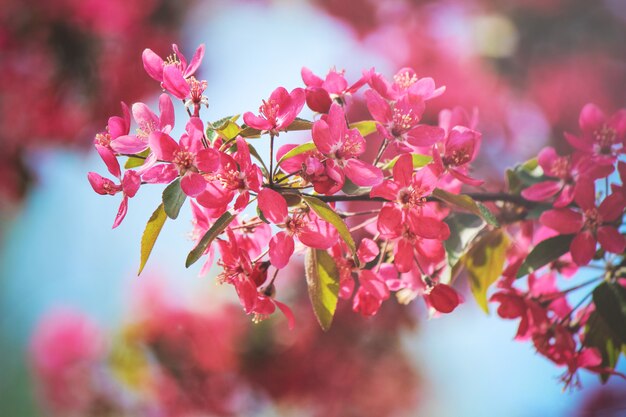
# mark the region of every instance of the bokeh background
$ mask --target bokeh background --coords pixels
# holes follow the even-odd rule
[[[374,68],[388,77],[406,65],[448,87],[445,95],[429,103],[427,118],[435,120],[438,110],[456,105],[479,110],[484,140],[479,165],[482,176],[497,184],[505,167],[532,156],[547,143],[562,147],[562,131],[576,131],[578,113],[585,103],[594,102],[610,113],[626,104],[626,4],[620,0],[418,1],[402,0],[230,1],[120,0],[3,0],[0,12],[0,416],[88,415],[410,416],[454,417],[527,416],[626,416],[626,384],[614,377],[603,387],[594,376],[583,374],[581,391],[563,393],[557,378],[562,371],[534,353],[531,345],[512,341],[517,324],[481,314],[470,299],[451,315],[429,320],[419,306],[397,307],[392,299],[378,317],[369,320],[342,310],[332,331],[324,335],[316,328],[305,301],[297,311],[298,331],[290,334],[279,317],[254,326],[238,308],[228,306],[234,295],[216,284],[213,276],[198,277],[199,268],[184,269],[184,258],[192,246],[189,215],[166,225],[143,276],[136,278],[142,229],[161,196],[159,190],[142,190],[141,198],[132,200],[128,216],[120,229],[109,230],[119,202],[94,194],[85,178],[88,171],[103,171],[103,165],[91,147],[94,134],[104,128],[108,116],[119,113],[119,101],[155,103],[159,88],[143,71],[140,56],[146,46],[165,56],[174,41],[189,56],[200,42],[208,47],[200,74],[208,80],[209,120],[253,109],[277,86],[301,87],[300,70],[303,65],[322,75],[332,66],[346,70],[347,79],[356,81],[363,69]],[[83,361],[70,376],[62,360],[48,380],[33,372],[46,355]],[[51,392],[48,387],[73,383],[77,393]],[[102,371],[96,382],[82,371],[95,363]],[[300,267],[293,265],[293,285],[303,281]],[[291,304],[296,306],[300,293],[294,290]],[[164,377],[162,367],[179,377]]]

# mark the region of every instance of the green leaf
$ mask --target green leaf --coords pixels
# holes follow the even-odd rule
[[[363,137],[365,137],[377,131],[376,126],[377,122],[373,120],[358,121],[360,122],[351,123],[349,126],[351,128],[356,128]]]
[[[626,288],[616,283],[608,282],[604,282],[594,289],[593,294],[593,299],[596,309],[595,311],[600,315],[610,329],[616,341],[620,346],[626,343]]]
[[[215,221],[215,222],[204,235],[196,246],[188,255],[185,264],[187,268],[196,262],[204,253],[215,238],[221,234],[235,217],[234,215],[227,211]]]
[[[312,128],[313,123],[310,121],[300,118],[295,118],[295,120],[284,130],[288,131],[292,131],[311,130]]]
[[[151,150],[147,149],[134,156],[129,156],[124,166],[125,169],[130,169],[135,168],[141,166],[145,163],[145,159],[149,156]]]
[[[617,339],[607,322],[597,311],[593,311],[590,315],[585,327],[584,345],[588,347],[596,347],[602,356],[602,361],[601,365],[603,368],[614,369],[616,366],[621,353],[620,349],[626,346],[621,344]],[[607,373],[599,375],[605,383],[611,375]]]
[[[411,154],[414,168],[420,168],[425,166],[432,161],[432,157],[428,155],[425,155],[414,153]],[[385,163],[381,168],[383,170],[389,170],[393,168],[399,159],[400,155],[395,157],[391,160]]]
[[[470,213],[457,212],[448,215],[445,221],[448,225],[450,229],[450,237],[443,243],[448,257],[448,264],[452,266],[456,265],[459,259],[466,253],[469,248],[471,243],[485,227],[485,223],[477,216]]]
[[[162,196],[162,200],[165,212],[169,218],[174,219],[178,217],[180,210],[187,196],[183,191],[180,185],[180,178],[177,178],[164,189]]]
[[[498,227],[500,226],[495,217],[487,207],[474,201],[471,197],[463,194],[454,194],[439,188],[435,188],[432,193],[432,196],[450,205],[458,207],[466,210],[481,217],[484,221],[493,226]]]
[[[163,204],[160,204],[151,216],[147,223],[141,239],[141,243],[140,266],[137,274],[140,275],[145,266],[163,226],[167,218]]]
[[[539,269],[544,266],[557,259],[568,252],[574,236],[575,235],[572,234],[568,235],[558,235],[547,239],[541,242],[534,247],[518,270],[517,278],[520,278]]]
[[[310,151],[317,149],[313,142],[307,142],[297,146],[286,153],[278,160],[277,164],[279,165],[285,160],[304,153]]]
[[[334,260],[325,250],[313,249],[309,249],[305,256],[305,266],[306,278],[309,296],[315,315],[322,329],[326,331],[330,329],[335,312],[338,300],[339,286],[339,272]]]
[[[349,195],[362,195],[367,194],[371,191],[371,187],[362,187],[355,184],[348,178],[346,176],[344,183],[344,184],[341,190],[346,194]]]
[[[487,290],[500,276],[503,270],[506,258],[506,251],[509,245],[509,239],[505,232],[501,229],[494,229],[482,235],[463,257],[463,261],[470,278],[470,284],[471,290],[479,306],[487,313],[489,313],[487,298]]]
[[[352,254],[354,254],[356,250],[355,243],[349,230],[345,223],[335,211],[323,201],[315,197],[302,195],[302,197],[305,202],[319,217],[331,224],[336,228],[340,236],[348,246]]]

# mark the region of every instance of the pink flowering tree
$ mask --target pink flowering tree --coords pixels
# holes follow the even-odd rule
[[[152,214],[141,239],[140,274],[167,219],[175,220],[187,200],[193,213],[195,242],[184,264],[188,267],[202,259],[205,272],[217,257],[219,283],[233,285],[245,313],[258,323],[280,309],[292,329],[298,320],[275,285],[285,267],[303,255],[311,305],[322,329],[329,330],[340,298],[350,302],[354,311],[364,316],[375,316],[383,303],[395,296],[400,304],[421,300],[432,315],[452,313],[464,299],[454,286],[458,277],[467,277],[475,300],[485,312],[493,301],[501,318],[521,320],[517,338],[532,341],[538,352],[566,370],[563,379],[567,386],[577,385],[577,371],[582,368],[600,374],[604,380],[617,371],[613,370],[626,342],[626,278],[622,221],[626,200],[626,164],[620,160],[626,151],[626,109],[609,116],[592,103],[582,108],[578,132],[565,134],[571,151],[562,157],[549,147],[536,157],[506,171],[504,184],[479,178],[473,166],[482,142],[475,115],[458,108],[441,110],[438,125],[427,124],[422,117],[429,102],[444,94],[445,88],[405,67],[397,72],[391,82],[371,68],[351,84],[342,73],[332,69],[324,79],[303,68],[304,87],[275,89],[256,111],[243,111],[243,124],[238,114],[209,122],[201,114],[209,99],[203,95],[207,82],[194,78],[205,51],[201,45],[189,62],[175,44],[167,60],[147,49],[143,54],[144,69],[165,91],[159,99],[159,115],[140,102],[131,106],[138,133],[130,136],[130,111],[124,104],[121,117],[111,117],[107,131],[96,136],[96,147],[114,181],[89,172],[89,181],[98,194],[122,194],[122,202],[113,227],[121,224],[130,201],[144,184],[165,184],[162,202]],[[173,137],[174,119],[170,95],[185,106],[188,116],[181,137]],[[364,101],[369,114],[364,120],[351,120],[350,105],[356,100]],[[292,131],[308,132],[305,143],[289,142]],[[260,140],[269,143],[269,155],[262,157],[254,146]],[[298,117],[305,105],[316,113],[312,121]],[[582,283],[575,277],[592,275],[585,271],[601,271]],[[124,174],[117,159],[124,159]]]

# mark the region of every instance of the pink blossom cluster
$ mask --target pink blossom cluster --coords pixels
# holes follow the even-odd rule
[[[617,348],[621,344],[620,337],[609,334],[599,335],[597,329],[605,324],[599,322],[613,319],[606,311],[606,304],[612,303],[611,296],[604,295],[607,288],[619,298],[626,293],[626,283],[620,270],[626,242],[622,227],[626,198],[623,185],[626,178],[626,164],[620,160],[626,151],[626,108],[608,117],[595,104],[587,104],[580,113],[578,134],[564,134],[573,149],[568,155],[559,155],[553,147],[545,147],[536,158],[537,167],[520,194],[527,200],[543,206],[537,221],[526,220],[510,231],[516,236],[517,244],[509,247],[508,264],[498,285],[499,289],[490,299],[499,303],[498,314],[505,319],[521,319],[516,338],[522,340],[532,340],[537,351],[559,365],[568,367],[563,379],[566,385],[578,383],[576,371],[583,368],[599,373],[612,373],[615,365],[607,356],[613,348],[607,348],[606,344],[609,339]],[[529,252],[540,245],[548,241],[555,253],[545,246],[540,250],[550,253],[544,261],[532,266],[528,277],[528,289],[523,291],[513,286],[521,270],[531,258]],[[563,289],[559,288],[557,276],[572,280],[580,269],[580,275],[587,275],[588,281]],[[582,289],[590,291],[573,308],[570,304],[571,293]],[[612,175],[616,167],[619,175]],[[588,280],[590,273],[597,276]]]
[[[218,282],[233,285],[243,310],[258,323],[280,309],[293,329],[296,319],[289,306],[277,298],[277,279],[284,280],[297,255],[305,254],[306,279],[312,307],[322,328],[329,329],[339,299],[347,300],[354,311],[366,317],[374,316],[393,293],[402,305],[420,297],[432,314],[453,312],[464,299],[451,284],[465,270],[477,304],[487,311],[488,289],[496,282],[499,289],[489,300],[501,303],[498,312],[503,318],[522,318],[518,338],[532,340],[540,353],[568,369],[563,381],[574,386],[579,367],[610,376],[626,339],[622,324],[626,324],[623,256],[626,240],[621,229],[626,200],[623,183],[625,178],[626,109],[608,117],[594,104],[585,105],[580,116],[580,133],[565,135],[574,152],[561,157],[551,146],[540,152],[538,157],[507,171],[507,188],[500,192],[487,192],[483,181],[471,172],[482,141],[475,112],[469,113],[458,107],[440,111],[437,125],[425,123],[425,109],[446,91],[428,77],[420,77],[410,67],[399,70],[390,81],[370,68],[351,84],[342,72],[332,68],[324,78],[302,69],[303,88],[276,88],[255,112],[244,112],[242,125],[238,114],[206,123],[199,114],[209,100],[203,94],[208,82],[194,78],[205,51],[200,45],[189,62],[175,44],[171,56],[163,58],[148,49],[143,52],[144,69],[163,88],[157,113],[144,104],[122,105],[122,116],[111,116],[106,130],[96,136],[95,145],[113,180],[92,172],[87,175],[96,193],[123,196],[113,227],[118,227],[127,212],[129,201],[144,184],[166,184],[162,202],[148,222],[142,241],[141,271],[166,218],[175,219],[186,200],[190,200],[195,243],[186,260],[187,267],[205,256],[204,273],[212,266],[217,254]],[[563,291],[557,281],[586,266],[604,271],[598,278]],[[174,104],[170,95],[181,101],[189,114],[178,136],[174,134]],[[569,307],[569,294],[594,283],[598,285],[573,307]],[[367,113],[362,120],[351,120],[353,102],[364,101]],[[252,137],[270,145],[267,159],[258,154]],[[288,143],[292,131],[305,132],[305,142]],[[516,278],[528,276],[528,290],[515,288]],[[301,118],[305,105],[314,113],[313,121]],[[123,173],[117,158],[127,158]],[[131,135],[131,113],[137,128]],[[613,181],[616,168],[621,182]]]
[[[339,272],[340,297],[352,300],[354,310],[366,316],[374,315],[392,291],[411,292],[410,300],[421,295],[429,306],[442,313],[450,313],[461,301],[460,295],[447,283],[449,274],[444,242],[451,233],[444,220],[450,209],[432,196],[436,189],[450,195],[459,194],[462,185],[477,186],[483,183],[470,175],[470,165],[478,153],[482,135],[475,129],[476,119],[459,109],[441,111],[439,126],[424,124],[422,118],[427,102],[440,96],[446,88],[436,86],[432,78],[419,78],[411,68],[400,69],[390,82],[374,70],[364,71],[361,78],[350,86],[343,73],[332,69],[323,80],[304,67],[301,74],[306,87],[290,90],[279,86],[260,106],[258,112],[244,112],[242,126],[236,125],[236,117],[228,119],[225,124],[203,122],[199,115],[208,98],[202,96],[207,81],[199,81],[193,76],[203,56],[205,46],[200,46],[189,63],[174,44],[172,55],[163,59],[150,50],[143,51],[144,69],[166,91],[159,97],[159,112],[152,112],[143,102],[123,107],[123,115],[111,117],[106,130],[96,136],[95,145],[114,180],[89,172],[89,180],[96,193],[123,196],[113,227],[117,227],[127,213],[128,202],[143,184],[172,184],[176,179],[181,197],[190,199],[199,251],[207,255],[206,270],[212,263],[214,250],[219,252],[219,281],[234,286],[245,312],[260,320],[279,308],[294,326],[289,307],[275,299],[274,281],[296,253],[324,251]],[[349,102],[362,90],[372,119],[351,123],[348,116]],[[185,103],[189,116],[178,139],[172,137],[175,122],[171,95]],[[378,209],[348,214],[339,203],[352,200],[376,201]],[[257,135],[270,143],[269,163],[264,162],[246,138]],[[290,144],[284,131],[310,129],[310,141],[303,144]],[[122,173],[117,158],[140,158],[141,164]],[[313,122],[298,118],[305,104],[318,113]],[[137,125],[136,133],[130,133],[130,113]],[[248,207],[256,208],[255,215],[246,219]],[[356,218],[363,220],[359,226],[347,227]],[[274,156],[274,142],[282,143]]]

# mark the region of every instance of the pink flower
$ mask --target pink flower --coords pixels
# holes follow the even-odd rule
[[[406,95],[391,103],[387,102],[380,94],[373,90],[365,91],[366,103],[369,111],[372,116],[379,124],[377,128],[380,134],[388,140],[396,140],[402,142],[408,138],[413,137],[420,141],[421,146],[426,146],[431,145],[435,142],[436,138],[429,138],[429,136],[421,134],[420,129],[428,129],[428,127],[420,127],[419,122],[425,109],[425,105],[423,100],[420,96],[410,95]]]
[[[250,190],[259,193],[262,181],[262,173],[259,167],[252,163],[248,144],[242,137],[236,138],[237,150],[233,157],[223,153],[220,154],[221,160],[219,168],[207,186],[206,190],[197,197],[199,203],[205,207],[216,210],[222,213],[226,211],[228,205],[233,199],[237,191],[239,194],[233,207],[237,211],[243,210],[249,203]]]
[[[383,175],[380,169],[357,158],[365,152],[365,141],[357,129],[348,129],[346,126],[344,110],[337,104],[332,104],[327,118],[319,120],[313,124],[312,137],[317,148],[326,158],[334,160],[338,171],[342,178],[344,173],[351,181],[360,186],[373,186],[379,184],[382,180]],[[343,179],[338,184],[340,189],[343,185]]]
[[[402,68],[393,77],[394,82],[390,84],[381,74],[375,73],[371,75],[368,82],[370,86],[386,99],[391,100],[397,100],[406,95],[412,95],[420,98],[424,101],[437,97],[445,92],[445,86],[436,88],[434,80],[430,77],[418,78],[414,70],[410,68]]]
[[[433,169],[436,175],[440,176],[447,172],[460,181],[468,185],[477,186],[481,185],[485,181],[475,179],[467,175],[468,166],[476,157],[480,145],[481,137],[481,133],[463,126],[455,126],[447,132],[445,139],[438,142],[433,151]],[[409,138],[409,143],[419,146],[413,138]]]
[[[578,266],[589,264],[595,254],[597,241],[608,252],[621,254],[626,247],[626,239],[612,223],[622,216],[626,202],[620,193],[614,193],[606,197],[599,206],[596,206],[595,193],[595,184],[591,181],[580,181],[576,188],[574,200],[579,207],[580,211],[569,208],[559,208],[546,211],[540,216],[540,222],[562,234],[576,234],[570,245],[571,257]]]
[[[538,162],[544,172],[544,176],[551,178],[532,185],[521,192],[522,196],[531,201],[545,201],[558,194],[558,196],[553,203],[555,207],[560,208],[565,207],[573,201],[576,183],[581,179],[592,180],[608,176],[613,170],[612,165],[595,164],[590,161],[590,158],[579,153],[572,156],[559,156],[554,148],[550,147],[546,147],[540,151],[538,158]]]
[[[349,96],[366,84],[370,76],[370,72],[365,72],[359,80],[349,87],[344,75],[344,71],[339,72],[333,68],[329,71],[324,80],[314,74],[308,68],[303,67],[301,71],[302,79],[306,86],[306,102],[309,108],[319,113],[328,113],[333,102],[335,102],[341,105],[345,105]]]
[[[116,153],[131,154],[136,154],[141,152],[148,148],[149,136],[155,133],[162,133],[169,134],[173,128],[175,121],[173,104],[170,98],[167,94],[162,94],[159,98],[159,104],[160,116],[156,116],[144,103],[133,103],[132,110],[133,117],[138,127],[137,134],[133,135],[125,134],[111,140],[111,147]]]
[[[277,307],[282,311],[289,323],[289,328],[293,329],[295,322],[293,314],[287,305],[274,300],[274,287],[272,282],[266,285],[268,262],[260,262],[252,263],[247,252],[239,247],[232,230],[227,230],[228,240],[218,240],[221,256],[219,263],[223,270],[218,277],[219,282],[226,282],[234,285],[245,313],[255,315],[254,321],[262,320],[274,312]]]
[[[263,104],[259,108],[260,115],[257,116],[250,112],[244,113],[243,118],[247,126],[263,131],[268,131],[277,136],[278,131],[286,129],[295,119],[304,105],[305,99],[305,93],[303,89],[299,88],[293,89],[290,94],[284,87],[279,87],[272,92],[268,101],[263,100]]]
[[[102,195],[114,195],[119,192],[123,192],[123,198],[113,224],[114,229],[123,221],[128,209],[128,199],[134,197],[138,190],[141,184],[141,179],[138,173],[132,169],[125,172],[122,179],[119,163],[111,150],[100,145],[95,145],[96,149],[106,165],[110,173],[120,181],[120,185],[115,183],[109,179],[105,178],[94,172],[88,172],[88,179],[95,192]]]
[[[130,112],[128,106],[123,102],[121,103],[122,111],[122,117],[118,116],[113,116],[108,119],[108,123],[105,131],[95,135],[94,144],[109,148],[112,141],[124,135],[128,135],[130,127]]]
[[[579,125],[582,132],[581,137],[566,133],[565,136],[569,143],[579,151],[592,156],[595,161],[604,164],[610,164],[614,163],[618,155],[625,153],[626,129],[626,109],[622,109],[609,118],[596,105],[589,103],[582,108],[579,118]]]
[[[336,229],[313,213],[298,212],[290,216],[288,212],[288,207],[286,201],[282,195],[272,189],[263,188],[258,195],[258,204],[259,208],[267,220],[285,229],[272,237],[269,243],[269,255],[270,261],[275,268],[282,269],[287,265],[294,251],[294,235],[306,246],[318,249],[328,249],[337,241],[338,237]]]
[[[149,143],[152,150],[157,159],[168,163],[162,174],[164,178],[170,179],[173,172],[177,172],[181,177],[181,187],[186,194],[191,197],[196,197],[206,189],[207,182],[201,173],[212,173],[218,169],[220,162],[220,154],[217,150],[210,148],[204,148],[202,143],[203,131],[203,125],[200,119],[192,117],[187,124],[186,133],[182,135],[179,144],[166,133],[157,133],[150,136]]]
[[[187,98],[191,92],[191,85],[195,80],[194,74],[200,65],[205,51],[205,47],[202,43],[198,48],[188,65],[184,56],[179,50],[177,44],[172,45],[174,53],[167,57],[165,61],[159,56],[149,49],[144,50],[142,56],[143,64],[146,71],[152,78],[161,83],[162,87],[176,97],[183,100]]]

